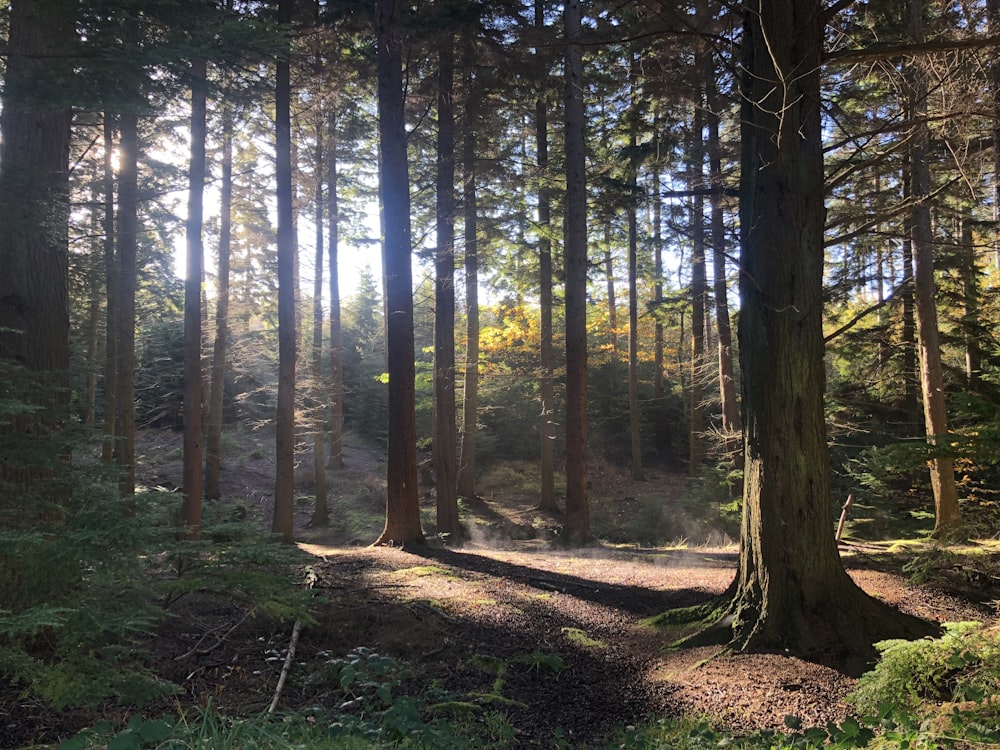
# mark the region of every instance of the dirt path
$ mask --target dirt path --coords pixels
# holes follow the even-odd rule
[[[724,590],[732,578],[736,554],[730,549],[629,553],[600,549],[586,555],[558,554],[531,543],[508,550],[430,550],[420,555],[389,549],[342,550],[307,544],[306,549],[320,558],[318,586],[334,600],[321,625],[306,635],[310,648],[338,652],[364,644],[414,664],[414,679],[422,685],[437,684],[458,698],[490,702],[509,717],[522,748],[549,744],[556,733],[592,741],[606,739],[613,729],[653,716],[703,715],[738,730],[781,729],[785,715],[798,715],[809,726],[843,718],[847,710],[843,700],[855,681],[825,667],[780,655],[714,656],[716,648],[664,653],[663,645],[679,635],[659,633],[642,624],[643,619],[670,608],[702,603]],[[989,611],[928,589],[913,587],[894,574],[858,569],[851,573],[870,592],[917,615],[943,621],[989,617]],[[547,667],[556,655],[567,667],[556,671]]]

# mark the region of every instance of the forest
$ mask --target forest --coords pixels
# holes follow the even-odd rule
[[[761,748],[963,748],[1000,746],[1000,56],[1000,0],[498,0],[142,0],[0,0],[0,748]]]

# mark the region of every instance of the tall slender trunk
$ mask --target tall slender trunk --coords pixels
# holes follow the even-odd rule
[[[344,469],[343,442],[343,404],[344,398],[343,375],[343,351],[339,278],[339,224],[340,220],[339,199],[339,174],[337,166],[338,148],[335,115],[331,114],[328,144],[327,179],[328,260],[330,305],[330,395],[330,450],[328,467],[333,470]]]
[[[386,524],[376,544],[395,545],[419,545],[425,543],[420,524],[416,453],[414,330],[412,287],[409,179],[404,122],[404,106],[400,25],[400,0],[376,0],[376,33],[378,44],[377,77],[379,110],[380,174],[380,190],[384,228],[383,261],[386,295],[387,370],[389,378]]]
[[[221,496],[220,480],[221,466],[221,440],[224,409],[225,377],[227,366],[230,296],[230,269],[232,246],[233,156],[233,112],[230,104],[224,100],[222,104],[222,155],[220,193],[220,224],[215,325],[215,336],[211,369],[206,442],[205,498],[218,500]]]
[[[962,333],[966,356],[966,383],[968,388],[973,389],[978,388],[982,367],[982,352],[980,342],[982,331],[980,323],[980,306],[979,271],[976,259],[973,229],[974,223],[967,219],[962,221],[961,232],[961,272],[963,291],[963,302]]]
[[[538,58],[538,85],[540,89],[535,106],[535,121],[536,155],[539,180],[537,215],[539,234],[540,346],[539,353],[540,377],[540,407],[539,424],[540,446],[540,491],[538,509],[554,513],[559,513],[555,491],[554,451],[556,436],[554,417],[554,358],[552,308],[553,269],[551,231],[551,196],[549,184],[548,129],[548,114],[545,90],[548,68],[545,57],[536,50]],[[545,25],[543,0],[534,0],[534,19],[536,31],[543,32]]]
[[[704,411],[703,381],[705,373],[705,330],[707,294],[705,251],[704,194],[699,192],[694,196],[690,214],[691,218],[692,252],[691,257],[691,349],[690,372],[689,476],[694,477],[699,475],[704,458]],[[704,112],[699,91],[694,105],[693,128],[695,135],[690,154],[689,186],[696,190],[703,186],[704,143],[701,135],[704,124]]]
[[[566,514],[563,534],[568,544],[585,543],[591,538],[589,503],[587,493],[587,333],[586,328],[587,298],[587,207],[585,163],[585,116],[583,96],[582,27],[580,0],[569,0],[564,5],[566,49],[565,126],[566,174],[565,266],[566,404]]]
[[[919,374],[917,366],[916,297],[914,284],[906,284],[901,291],[901,316],[900,343],[902,352],[903,408],[913,435],[919,434],[921,429],[921,398],[919,392]],[[902,244],[902,261],[905,275],[912,276],[914,271],[913,243],[909,240],[912,235],[913,213],[911,210],[903,217],[904,233],[907,239]],[[904,156],[901,177],[904,201],[911,201],[913,186],[911,156],[908,151]],[[912,111],[908,113],[912,121]]]
[[[660,310],[663,300],[663,248],[662,225],[662,200],[660,196],[661,166],[660,142],[657,135],[657,152],[653,161],[651,179],[653,186],[652,198],[653,204],[653,225],[652,229],[654,278],[653,301],[656,311]],[[658,313],[655,318],[654,339],[654,398],[661,399],[665,395],[664,372],[664,328],[661,317]],[[659,116],[657,112],[654,128],[656,133],[660,133]]]
[[[326,470],[327,456],[325,441],[327,399],[321,397],[328,389],[324,386],[322,366],[323,330],[323,314],[324,214],[323,176],[324,172],[324,140],[325,118],[321,107],[317,114],[315,125],[314,173],[316,182],[314,196],[315,254],[314,271],[312,337],[311,390],[317,397],[311,399],[316,412],[312,417],[313,445],[313,462],[315,486],[315,504],[310,526],[325,526],[329,523]]]
[[[465,294],[466,306],[466,348],[464,382],[462,443],[457,486],[458,495],[467,498],[475,498],[477,433],[478,423],[478,393],[480,342],[478,255],[478,216],[476,159],[477,155],[478,107],[478,92],[474,81],[465,102],[465,127],[463,135],[462,158],[464,176],[463,191]],[[470,60],[473,53],[471,42],[468,46]]]
[[[102,451],[102,462],[109,465],[114,458],[117,421],[118,373],[118,318],[119,266],[116,251],[114,188],[113,153],[114,149],[114,123],[112,115],[105,111],[103,118],[103,219],[106,302],[104,378],[104,411]]]
[[[184,311],[184,399],[183,448],[183,498],[181,510],[181,520],[187,536],[197,539],[200,535],[203,485],[202,460],[202,305],[201,292],[204,256],[202,235],[203,227],[203,204],[206,173],[207,103],[207,68],[205,59],[195,59],[191,65],[191,151],[189,169],[189,187],[187,232],[187,252]]]
[[[926,75],[915,60],[910,71],[915,128],[910,147],[912,189],[911,242],[913,249],[917,334],[926,436],[931,445],[942,446],[947,442],[948,424],[944,394],[944,387],[936,306],[933,258],[933,236],[929,201],[931,186],[929,162],[930,134],[926,119],[928,87]],[[935,505],[935,535],[947,534],[961,524],[952,458],[938,455],[928,462]],[[910,40],[917,45],[924,42],[922,0],[909,0],[908,9]]]
[[[638,183],[639,160],[636,154],[637,149],[638,113],[636,107],[636,96],[638,59],[633,57],[630,75],[630,89],[633,111],[630,118],[629,135],[629,145],[632,155],[628,171],[628,179],[630,195],[627,212],[628,234],[628,253],[629,321],[628,344],[629,400],[631,459],[631,475],[634,480],[645,481],[642,458],[641,437],[641,415],[639,399],[638,354]]]
[[[276,475],[272,532],[281,536],[284,541],[291,542],[294,537],[294,425],[296,361],[296,325],[295,262],[296,258],[293,219],[291,118],[290,104],[291,94],[289,53],[286,47],[279,55],[276,68],[275,112],[276,148],[277,246],[279,371],[276,418]],[[292,0],[279,0],[278,19],[284,23],[290,22]]]
[[[138,192],[138,115],[125,112],[120,119],[119,170],[118,187],[119,206],[118,213],[118,245],[117,338],[118,366],[116,407],[117,439],[115,443],[115,459],[121,468],[120,491],[126,497],[134,494],[136,477],[135,458],[135,316],[137,276]]]
[[[613,356],[617,359],[618,345],[617,334],[618,334],[616,293],[614,273],[614,262],[612,250],[612,235],[610,218],[604,223],[604,242],[605,246],[604,257],[604,265],[607,301],[609,337]]]
[[[716,327],[718,343],[718,373],[725,452],[739,470],[743,469],[743,457],[740,449],[741,443],[742,423],[737,395],[732,346],[732,331],[730,319],[726,265],[726,233],[722,191],[724,183],[721,158],[720,122],[718,94],[713,76],[708,76],[706,89],[708,137],[707,145],[709,161],[710,183],[713,188],[711,202],[711,236]],[[734,494],[739,492],[739,486],[734,482],[731,487]]]
[[[101,241],[101,214],[97,207],[101,206],[99,189],[95,185],[91,193],[91,201],[94,207],[91,212],[91,233],[94,238],[91,242],[87,260],[88,304],[85,332],[85,357],[86,367],[83,422],[89,427],[93,427],[96,421],[97,391],[99,364],[99,349],[104,276],[103,269],[103,245]]]
[[[462,533],[458,515],[457,494],[457,448],[455,378],[455,293],[454,284],[455,158],[454,154],[455,132],[453,99],[454,71],[453,35],[444,35],[439,50],[436,211],[437,244],[435,263],[435,323],[434,327],[435,421],[434,446],[437,531],[451,541],[459,541]]]

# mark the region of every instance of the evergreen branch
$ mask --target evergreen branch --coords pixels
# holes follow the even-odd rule
[[[882,300],[855,315],[853,318],[830,334],[824,337],[824,344],[828,343],[835,338],[853,327],[865,317],[887,305],[894,299],[896,294],[911,284],[913,280],[912,276],[908,276],[887,296]]]

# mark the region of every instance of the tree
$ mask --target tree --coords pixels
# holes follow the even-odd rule
[[[324,195],[323,191],[324,145],[323,133],[326,125],[322,107],[319,106],[315,122],[315,141],[314,164],[315,173],[314,200],[315,248],[311,361],[312,388],[315,394],[327,390],[322,387],[323,312],[322,297],[323,292],[324,236]],[[314,404],[315,414],[313,418],[313,467],[315,478],[315,506],[310,525],[315,526],[327,525],[329,521],[326,468],[328,458],[326,454],[325,439],[327,398],[316,398]]]
[[[276,477],[272,531],[281,536],[284,541],[292,542],[294,534],[294,430],[296,355],[295,252],[294,246],[291,129],[291,90],[289,53],[286,49],[277,59],[275,99],[275,142],[278,228],[277,233],[278,272],[279,366],[276,424]],[[291,22],[293,0],[279,0],[278,20],[285,25]]]
[[[739,567],[732,606],[732,647],[742,650],[787,650],[793,653],[839,659],[849,670],[860,671],[874,656],[873,642],[892,637],[915,637],[927,634],[931,627],[865,595],[843,570],[834,541],[830,491],[830,467],[824,418],[823,301],[824,223],[822,133],[820,114],[820,67],[825,16],[819,0],[760,0],[747,7],[744,23],[742,68],[741,266],[740,351],[742,365],[746,463]]]
[[[436,208],[436,224],[437,242],[435,261],[434,398],[434,438],[435,488],[437,504],[437,532],[456,542],[460,541],[462,533],[458,512],[456,455],[457,447],[455,383],[455,285],[454,228],[456,204],[455,195],[455,124],[453,100],[454,92],[454,33],[442,35],[439,48]]]
[[[3,449],[0,461],[0,488],[3,492],[5,529],[34,529],[41,519],[63,517],[59,504],[66,499],[63,475],[67,457],[61,440],[50,440],[61,433],[67,416],[63,410],[69,402],[69,335],[68,224],[70,215],[68,163],[72,115],[65,93],[46,80],[47,62],[65,54],[76,45],[71,3],[26,0],[13,4],[10,14],[0,131],[0,268],[0,363],[4,400],[25,410],[27,417],[6,406],[0,432]],[[32,559],[22,551],[33,545],[21,545],[13,555],[6,544],[0,555],[0,610],[15,610],[38,597],[39,575],[30,570],[44,570],[47,561]],[[74,573],[69,565],[70,569],[51,570],[46,577],[61,583]],[[57,74],[69,74],[59,66]]]
[[[551,199],[548,181],[549,160],[548,151],[548,111],[545,84],[548,74],[548,59],[539,48],[536,52],[539,91],[536,99],[534,120],[537,168],[539,173],[539,185],[537,197],[537,219],[539,230],[539,282],[540,338],[539,346],[540,394],[539,434],[540,438],[540,491],[538,509],[554,513],[559,513],[555,492],[554,462],[555,426],[554,352],[552,319],[553,275],[551,228]],[[543,0],[534,0],[534,23],[536,31],[541,34],[545,28]]]
[[[189,537],[198,538],[200,534],[203,486],[202,457],[202,387],[201,354],[202,337],[201,294],[204,255],[202,235],[204,190],[206,173],[207,101],[207,67],[204,58],[196,58],[191,65],[191,152],[189,168],[189,190],[187,232],[187,255],[184,310],[184,397],[183,458],[183,498],[181,512],[181,520]]]
[[[581,35],[582,18],[579,0],[570,0],[563,6],[566,42],[565,121],[566,181],[565,248],[566,386],[566,507],[563,534],[568,544],[588,543],[591,536],[589,503],[587,493],[587,334],[586,326],[587,306],[587,206],[585,166],[585,118],[583,96],[583,69]]]
[[[919,62],[915,59],[911,64],[910,76],[914,132],[911,139],[910,156],[912,210],[910,220],[916,312],[916,321],[921,390],[923,398],[925,425],[928,443],[941,449],[946,441],[948,427],[935,296],[933,249],[934,245],[929,201],[931,190],[929,159],[930,133],[927,118],[928,82]],[[952,457],[945,455],[935,455],[928,461],[935,506],[934,535],[939,536],[955,531],[961,523]],[[914,44],[924,43],[922,0],[907,0],[910,39]]]
[[[476,495],[476,453],[478,421],[480,358],[479,275],[478,220],[476,151],[479,122],[478,115],[479,93],[477,84],[474,80],[465,98],[465,118],[462,142],[463,187],[465,299],[466,305],[466,346],[463,388],[463,424],[457,490],[459,496],[473,499]],[[473,46],[471,42],[466,45],[467,59],[471,63]]]
[[[387,366],[389,379],[389,405],[386,524],[376,544],[405,546],[425,543],[420,524],[416,453],[414,336],[411,257],[409,181],[404,120],[404,102],[399,0],[376,0],[376,34],[378,45],[377,81],[379,110],[380,182],[384,229],[383,251],[386,297]]]
[[[233,165],[233,113],[231,104],[227,101],[222,103],[222,143],[220,193],[220,227],[218,243],[218,264],[215,321],[215,335],[211,368],[206,438],[205,497],[211,499],[220,499],[221,442],[224,402],[224,388],[229,332],[230,286],[230,270],[232,239]]]
[[[337,160],[339,150],[335,116],[331,116],[328,143],[327,185],[328,257],[330,308],[330,396],[330,452],[328,466],[334,470],[344,469],[343,444],[344,398],[343,369],[343,346],[339,273],[339,238],[340,216],[339,179]]]

